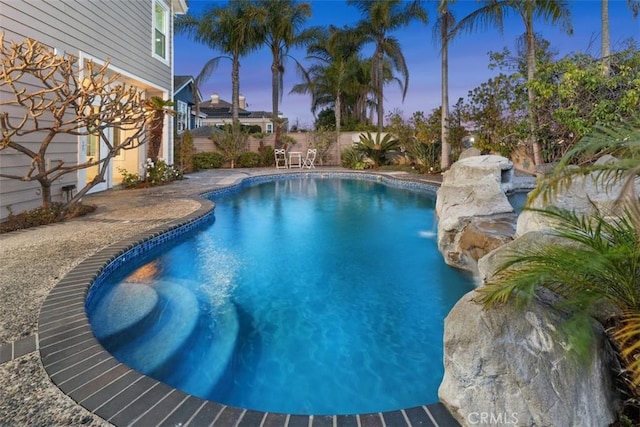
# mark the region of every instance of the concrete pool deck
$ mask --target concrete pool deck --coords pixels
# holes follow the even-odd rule
[[[265,169],[212,170],[190,174],[186,180],[155,188],[132,190],[111,190],[85,197],[84,203],[97,205],[98,209],[90,215],[57,224],[0,235],[0,382],[0,425],[81,425],[98,426],[121,425],[154,425],[287,426],[445,426],[458,425],[440,403],[386,413],[334,417],[269,414],[229,407],[190,396],[137,373],[114,359],[97,344],[83,314],[87,285],[109,260],[140,242],[204,215],[212,209],[212,203],[198,197],[201,193],[235,184],[244,178],[285,173],[340,173],[353,171],[336,168],[318,168],[314,171]],[[438,177],[427,177],[400,172],[379,172],[384,176],[439,185]]]

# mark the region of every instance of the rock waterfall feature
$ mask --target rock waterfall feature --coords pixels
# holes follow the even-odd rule
[[[521,308],[511,303],[485,310],[476,300],[478,293],[474,290],[460,299],[445,319],[444,348],[445,374],[439,390],[439,398],[461,424],[467,426],[511,425],[518,426],[608,426],[616,420],[618,403],[611,368],[617,362],[599,323],[593,320],[594,341],[590,349],[591,357],[586,364],[575,356],[560,325],[567,319],[553,304],[559,297],[545,289],[541,289],[528,307]],[[567,243],[548,233],[549,223],[544,223],[540,215],[529,212],[517,218],[505,195],[511,184],[511,165],[508,160],[497,156],[472,156],[455,163],[444,176],[436,204],[436,212],[439,218],[438,245],[447,264],[474,272],[480,284],[486,283],[515,248],[521,249],[540,242]],[[570,189],[557,196],[555,204],[587,213],[596,207],[610,206],[620,188],[605,195],[589,176],[575,182]]]
[[[502,156],[488,155],[467,157],[453,164],[449,171],[444,173],[442,184],[437,193],[436,212],[438,219],[438,247],[448,265],[475,273],[478,259],[501,245],[512,240],[516,230],[516,214],[505,193],[513,188],[513,164]]]

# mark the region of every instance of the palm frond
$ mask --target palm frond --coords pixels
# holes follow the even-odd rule
[[[513,294],[517,299],[528,302],[538,286],[544,286],[565,297],[567,306],[581,307],[593,304],[600,299],[606,299],[622,309],[629,308],[640,308],[640,241],[637,237],[637,222],[630,219],[630,212],[612,219],[597,213],[589,217],[555,207],[543,209],[529,209],[551,218],[556,222],[550,233],[561,240],[550,243],[538,243],[529,247],[512,251],[498,268],[493,279],[480,291],[487,306],[506,301]]]
[[[623,313],[616,325],[608,330],[615,344],[618,348],[619,353],[626,366],[627,373],[632,385],[635,389],[636,397],[640,397],[640,311],[635,310],[633,311],[627,311]]]
[[[597,184],[610,188],[614,185],[623,185],[622,197],[633,193],[633,182],[640,173],[640,118],[628,123],[624,123],[606,127],[602,126],[596,127],[593,132],[581,139],[577,145],[562,158],[551,175],[543,179],[529,197],[529,204],[538,197],[542,196],[545,203],[559,192],[570,188],[577,177],[586,177],[591,175]],[[577,167],[571,165],[583,159],[591,160],[606,154],[611,154],[621,160],[604,164],[587,164]]]

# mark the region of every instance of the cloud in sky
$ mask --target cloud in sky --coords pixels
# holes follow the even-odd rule
[[[410,74],[409,88],[404,103],[398,85],[385,86],[385,109],[387,113],[396,110],[403,111],[408,117],[415,111],[429,112],[440,105],[440,55],[439,48],[433,38],[433,23],[436,19],[434,2],[426,2],[430,24],[413,23],[408,27],[391,34],[400,41]],[[524,31],[524,25],[519,17],[512,15],[505,20],[505,28],[502,34],[496,29],[461,35],[451,43],[449,55],[449,100],[453,103],[500,71],[488,69],[489,59],[487,53],[491,51],[500,51],[504,46],[515,51],[515,42]],[[561,56],[576,51],[587,52],[599,57],[600,45],[600,0],[578,0],[569,2],[574,33],[571,37],[560,29],[541,22],[535,22],[535,30],[551,43]],[[240,92],[245,96],[250,110],[271,111],[271,54],[265,47],[241,59],[240,76]],[[279,108],[292,123],[297,121],[303,127],[312,128],[314,119],[310,111],[310,96],[288,94],[294,84],[301,82],[293,61],[286,62],[283,97]],[[206,61],[222,54],[178,34],[175,38],[175,75],[197,75]],[[340,0],[311,0],[313,15],[307,25],[355,25],[361,17],[357,9]],[[609,5],[610,27],[612,47],[630,37],[640,40],[640,19],[634,20],[624,0],[611,0]],[[221,61],[217,70],[201,89],[202,97],[209,98],[214,92],[226,100],[231,100],[231,61]],[[455,3],[451,8],[457,19],[462,18],[478,6],[477,1],[463,0]],[[201,1],[189,1],[189,12],[197,15],[211,2]],[[305,50],[294,50],[290,54],[305,65]]]

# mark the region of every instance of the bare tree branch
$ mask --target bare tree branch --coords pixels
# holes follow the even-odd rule
[[[3,32],[0,36],[0,90],[4,92],[0,104],[0,150],[14,150],[30,158],[31,162],[23,174],[1,173],[0,177],[29,181],[38,181],[42,188],[42,203],[44,208],[51,204],[51,186],[64,175],[98,165],[98,173],[94,179],[85,185],[68,204],[74,204],[96,184],[103,181],[111,160],[122,150],[134,149],[148,142],[150,136],[149,125],[157,123],[160,116],[171,112],[165,109],[158,110],[150,100],[144,99],[142,91],[135,87],[121,83],[119,75],[110,71],[108,61],[102,65],[89,61],[81,65],[77,57],[69,54],[58,55],[48,47],[32,39],[26,39],[21,42],[7,41]],[[90,158],[81,163],[67,164],[63,162],[47,163],[47,153],[50,147],[61,142],[65,135],[75,137],[94,135],[107,147],[107,153],[100,159]],[[108,136],[112,129],[121,131],[126,136],[116,143]],[[161,136],[162,129],[155,129],[154,135],[156,139]],[[35,144],[39,144],[38,150],[34,150]]]

